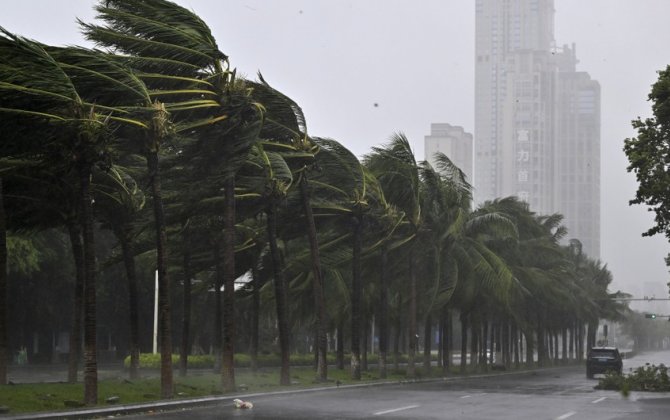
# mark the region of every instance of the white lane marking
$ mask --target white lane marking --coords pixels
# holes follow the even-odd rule
[[[466,396],[462,396],[459,398],[463,399],[472,397],[472,395],[464,395]]]
[[[408,406],[394,409],[377,412],[373,413],[373,415],[377,416],[405,410],[411,409],[419,407],[419,405],[410,405],[412,406]]]
[[[591,402],[594,404],[598,403],[605,400],[606,399],[608,398],[606,397],[603,397],[599,398]]]
[[[556,418],[556,420],[563,420],[568,418],[576,414],[576,412],[569,412],[567,413],[562,415]]]

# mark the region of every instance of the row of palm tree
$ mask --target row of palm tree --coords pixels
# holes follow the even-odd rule
[[[257,356],[260,302],[273,303],[281,362],[280,383],[290,384],[291,332],[299,322],[313,330],[317,380],[327,380],[328,334],[336,330],[342,345],[345,322],[350,322],[351,376],[360,379],[368,351],[364,333],[373,320],[379,324],[379,367],[382,378],[387,374],[391,330],[397,348],[403,335],[408,347],[407,376],[417,376],[418,326],[424,326],[424,369],[431,369],[431,332],[439,326],[441,365],[448,369],[453,314],[460,314],[463,346],[470,331],[471,353],[481,356],[491,344],[501,348],[506,363],[519,362],[519,344],[524,336],[528,361],[546,362],[551,354],[557,360],[559,340],[566,359],[569,334],[576,355],[587,325],[588,344],[594,342],[598,319],[620,317],[622,308],[614,304],[606,288],[612,279],[606,267],[582,254],[577,240],[562,246],[566,233],[560,215],[538,216],[517,198],[502,198],[473,208],[472,189],[462,172],[443,154],[436,155],[437,167],[417,160],[406,137],[400,132],[359,160],[337,140],[309,136],[300,105],[271,86],[260,74],[255,82],[239,76],[219,48],[207,24],[194,13],[166,0],[103,0],[96,7],[99,23],[80,23],[85,35],[101,49],[49,46],[0,29],[0,104],[2,141],[0,147],[0,249],[9,234],[67,227],[76,268],[69,379],[76,382],[82,327],[84,338],[84,400],[89,405],[97,402],[96,283],[101,269],[123,261],[128,283],[131,377],[137,375],[139,360],[136,257],[152,253],[158,277],[162,398],[173,397],[171,286],[181,283],[183,290],[180,354],[180,374],[186,374],[193,327],[191,319],[194,279],[210,278],[214,292],[215,343],[224,391],[235,390],[234,357],[240,298],[253,301],[251,360]],[[106,228],[116,236],[119,256],[99,265],[96,259],[96,232]],[[6,383],[7,314],[0,314],[0,383]],[[6,270],[0,270],[0,298],[6,300]],[[247,272],[252,280],[236,292],[235,281]]]

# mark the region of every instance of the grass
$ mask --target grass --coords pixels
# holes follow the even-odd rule
[[[215,361],[215,355],[191,355],[188,359],[189,368],[213,368]],[[139,357],[139,364],[141,368],[146,368],[159,369],[161,361],[160,354],[152,354],[142,353]],[[257,358],[258,367],[275,367],[279,366],[281,362],[280,355],[275,353],[269,354],[259,354]],[[290,366],[311,366],[314,361],[314,355],[310,354],[290,354]],[[234,363],[236,368],[244,368],[251,367],[251,357],[246,354],[238,353],[234,355]],[[373,364],[378,362],[378,355],[372,354],[368,356],[368,363]],[[332,365],[336,363],[336,358],[334,354],[327,354],[327,362]],[[175,354],[172,357],[173,366],[178,369],[179,355]],[[407,355],[400,355],[399,363],[407,363]],[[124,366],[129,368],[130,362],[130,355],[124,359]],[[437,361],[435,354],[432,361]],[[346,357],[347,361],[350,356],[347,353]]]
[[[83,398],[83,384],[53,383],[33,383],[0,386],[0,406],[5,406],[14,414],[30,412],[54,411],[67,409],[65,401],[69,401],[73,404],[81,402]],[[322,383],[316,381],[314,371],[311,367],[291,367],[291,388],[279,386],[279,372],[277,368],[262,369],[254,373],[247,370],[236,371],[237,392],[246,394],[284,389],[296,389],[320,386],[333,386],[378,381],[379,377],[376,371],[363,372],[361,381],[352,380],[348,369],[342,370],[330,368],[328,372],[328,382]],[[98,387],[98,405],[103,406],[110,405],[105,401],[111,397],[118,397],[118,404],[142,403],[160,399],[160,378],[154,377],[130,381],[122,378],[100,380]],[[179,377],[176,372],[174,378],[175,390],[174,399],[182,399],[218,395],[222,395],[221,378],[219,374],[197,371],[185,377]],[[406,380],[404,371],[389,373],[387,381]]]
[[[255,373],[248,369],[237,369],[235,373],[235,381],[238,389],[236,394],[247,394],[280,390],[346,385],[380,381],[377,369],[361,372],[361,381],[352,380],[348,367],[341,371],[329,366],[328,381],[324,383],[316,381],[314,369],[310,366],[292,366],[290,372],[292,385],[288,387],[279,386],[279,369],[275,367],[261,368]],[[63,410],[67,408],[65,401],[69,401],[73,404],[80,403],[83,398],[83,384],[53,383],[32,383],[26,384],[0,385],[0,405],[9,408],[9,414],[32,412]],[[144,403],[160,399],[160,379],[154,369],[153,376],[131,381],[121,377],[100,380],[98,384],[98,406],[108,406],[107,398],[118,397],[116,404]],[[174,374],[174,399],[185,399],[224,394],[221,385],[221,376],[208,370],[191,370],[187,377],[180,377],[176,368]],[[391,364],[386,380],[390,382],[408,380],[403,369],[394,371]],[[424,375],[418,363],[416,379],[424,379],[431,377],[439,378],[443,376],[441,368],[434,367],[429,375]],[[450,375],[459,375],[458,365],[451,369]],[[466,375],[477,371],[469,366]]]

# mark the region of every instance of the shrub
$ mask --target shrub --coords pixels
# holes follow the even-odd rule
[[[215,363],[215,355],[190,355],[188,358],[188,368],[202,369],[213,368]],[[160,369],[160,354],[142,353],[140,356],[139,368],[150,369]],[[260,353],[257,358],[258,367],[275,367],[280,366],[281,362],[280,355],[275,353]],[[289,362],[291,366],[309,366],[314,364],[314,354],[291,354]],[[234,355],[234,361],[235,367],[245,368],[251,366],[251,355],[239,353]],[[336,355],[333,353],[327,353],[327,360],[328,364],[332,365],[336,363]],[[378,355],[374,354],[368,354],[368,363],[374,364],[378,362]],[[173,366],[177,368],[179,361],[179,355],[173,353],[172,358]],[[402,354],[399,359],[400,363],[407,363],[407,355]],[[130,355],[124,359],[124,366],[127,368],[130,364]],[[386,361],[390,364],[394,363],[392,354]],[[350,355],[345,353],[345,364],[348,362]],[[421,363],[420,359],[416,360]]]
[[[600,383],[594,388],[598,389],[617,390],[626,393],[630,391],[641,391],[664,392],[670,391],[670,379],[668,375],[668,368],[662,364],[660,365],[650,365],[637,368],[633,373],[623,376],[615,374],[608,374],[598,382]]]

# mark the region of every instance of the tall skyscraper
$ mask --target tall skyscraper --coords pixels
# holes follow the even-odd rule
[[[460,126],[455,126],[445,123],[433,123],[431,126],[431,134],[425,137],[425,152],[426,158],[436,170],[437,169],[436,162],[434,158],[435,153],[440,152],[446,155],[459,169],[465,173],[468,182],[472,184],[473,168],[473,138],[472,134],[467,132]]]
[[[599,148],[600,102],[599,85],[585,73],[576,71],[577,62],[574,47],[557,48],[554,41],[554,0],[476,0],[475,87],[475,198],[477,202],[514,195],[529,203],[531,210],[541,214],[562,213],[571,238],[582,240],[584,252],[598,258],[600,250],[600,191],[600,152]]]
[[[556,210],[565,216],[564,223],[569,229],[569,235],[581,240],[585,252],[592,257],[599,257],[600,246],[600,86],[598,82],[591,79],[588,73],[575,71],[577,62],[574,44],[571,48],[565,46],[557,52],[558,62],[557,133],[555,193],[554,200]]]

